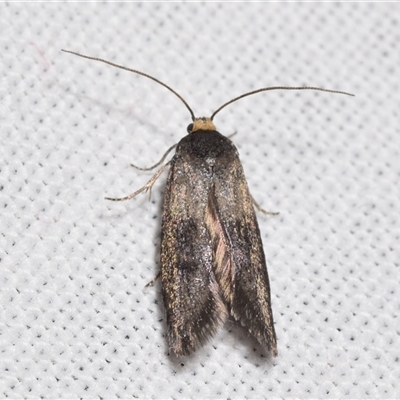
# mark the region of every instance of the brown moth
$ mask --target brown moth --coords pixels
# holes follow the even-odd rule
[[[270,288],[262,242],[254,208],[260,208],[250,194],[238,152],[231,140],[218,132],[213,123],[214,116],[229,104],[244,97],[260,92],[279,89],[290,90],[315,90],[352,95],[344,92],[311,87],[275,87],[263,88],[243,94],[222,105],[208,118],[196,118],[190,107],[180,95],[168,86],[150,75],[97,58],[85,56],[74,52],[62,50],[81,57],[102,62],[146,77],[162,85],[180,98],[191,114],[192,122],[187,128],[188,134],[178,144],[171,147],[156,166],[160,165],[168,153],[176,147],[175,155],[150,180],[146,185],[130,195],[122,198],[106,198],[115,201],[128,200],[149,189],[165,169],[170,168],[165,189],[161,234],[161,271],[162,289],[167,322],[169,347],[176,356],[187,356],[210,339],[230,316],[245,327],[272,356],[278,355],[271,303]]]
[[[170,168],[165,191],[161,236],[161,272],[164,301],[167,318],[169,344],[176,355],[188,355],[212,336],[229,316],[238,321],[273,355],[278,355],[271,306],[270,289],[262,243],[251,197],[237,150],[231,140],[217,132],[211,120],[198,118],[189,127],[189,134],[179,142],[174,156],[170,162]]]

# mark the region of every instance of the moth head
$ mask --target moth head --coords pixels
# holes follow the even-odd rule
[[[187,129],[188,133],[193,133],[193,132],[201,130],[206,131],[216,131],[215,125],[214,124],[210,118],[202,117],[200,118],[195,118],[192,123],[188,125]]]

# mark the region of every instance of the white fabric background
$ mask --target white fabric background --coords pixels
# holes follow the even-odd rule
[[[15,398],[234,398],[400,398],[400,291],[399,287],[400,189],[399,69],[400,59],[400,5],[393,3],[104,3],[4,3],[0,5],[1,82],[0,87],[1,150],[0,321],[0,397]],[[130,165],[152,166],[167,148],[184,136],[191,116],[174,95],[148,79],[60,52],[61,47],[99,57],[150,73],[173,87],[187,100],[198,116],[208,115],[224,102],[247,91],[266,86],[285,85],[310,85],[355,92],[356,98],[317,92],[268,92],[244,99],[221,112],[214,120],[219,131],[227,135],[237,131],[233,139],[239,150],[252,194],[264,209],[281,212],[276,218],[258,214],[269,271],[278,344],[279,356],[269,362],[263,350],[230,322],[208,344],[192,356],[179,362],[168,356],[159,280],[153,288],[142,289],[157,273],[159,266],[160,209],[166,172],[154,186],[150,203],[146,194],[124,203],[105,202],[104,196],[126,196],[146,183],[153,173],[134,170]]]

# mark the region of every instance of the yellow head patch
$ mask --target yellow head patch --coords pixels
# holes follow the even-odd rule
[[[190,132],[194,132],[199,130],[214,131],[216,130],[215,126],[210,118],[202,117],[200,118],[195,118],[193,122],[193,127]]]

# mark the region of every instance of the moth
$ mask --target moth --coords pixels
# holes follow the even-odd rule
[[[102,59],[86,56],[70,51],[63,51],[88,59],[97,61],[144,76],[160,84],[177,96],[190,112],[192,121],[187,128],[188,134],[168,150],[161,160],[153,168],[161,164],[169,152],[176,147],[175,155],[152,177],[146,185],[130,195],[120,198],[105,198],[116,202],[131,199],[140,193],[149,190],[161,174],[169,167],[169,172],[165,189],[161,233],[161,275],[163,299],[166,313],[168,345],[176,356],[188,356],[211,338],[226,321],[230,317],[245,327],[272,356],[278,355],[271,302],[270,286],[263,247],[254,207],[260,208],[250,194],[237,149],[231,140],[217,131],[213,122],[214,117],[226,106],[242,98],[261,92],[280,89],[289,90],[317,90],[351,95],[345,92],[311,87],[271,87],[258,89],[238,96],[219,107],[209,118],[197,118],[185,100],[174,90],[157,79],[145,73],[118,65]]]

